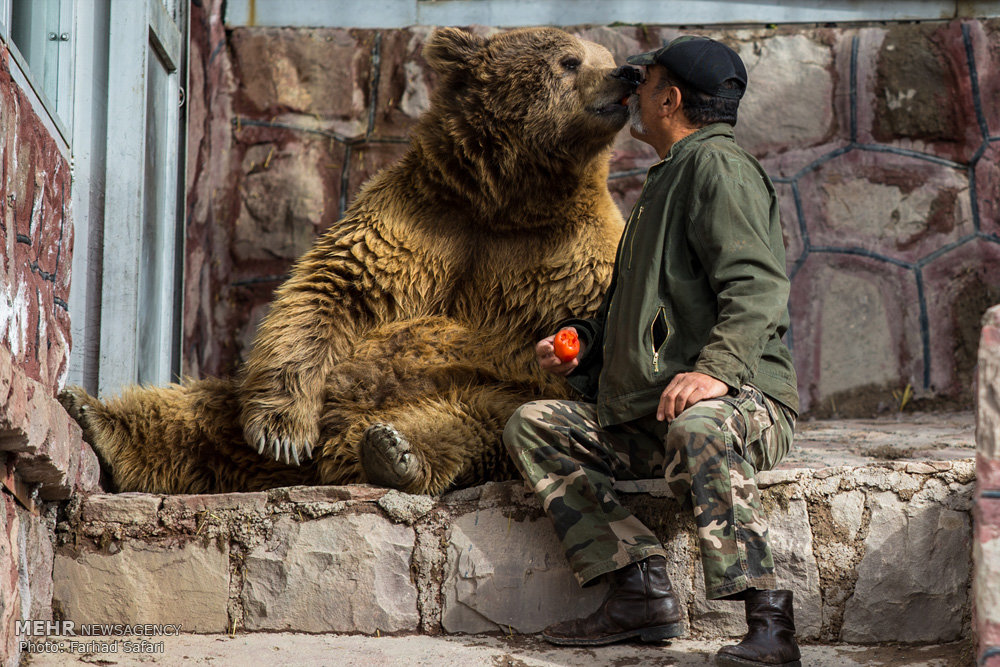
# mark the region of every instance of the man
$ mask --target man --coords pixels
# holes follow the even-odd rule
[[[788,327],[788,287],[776,196],[771,182],[755,159],[735,144],[732,131],[748,79],[738,54],[717,41],[687,35],[658,50],[628,58],[628,64],[646,66],[645,77],[629,101],[632,135],[654,147],[662,160],[653,165],[621,238],[610,288],[595,320],[569,320],[584,342],[579,357],[565,363],[554,357],[552,335],[536,344],[540,367],[567,377],[588,401],[537,401],[520,407],[503,433],[506,446],[552,520],[578,581],[585,586],[603,576],[611,583],[607,599],[592,616],[547,627],[542,636],[555,644],[598,645],[633,638],[652,642],[681,635],[681,612],[665,568],[665,549],[655,535],[621,505],[612,487],[614,480],[665,477],[677,498],[693,507],[708,599],[744,600],[749,632],[740,644],[719,650],[717,665],[799,665],[800,654],[794,635],[791,591],[778,590],[755,473],[776,466],[790,446],[799,401],[790,353],[780,338]]]

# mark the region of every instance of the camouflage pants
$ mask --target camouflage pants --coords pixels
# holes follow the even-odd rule
[[[519,407],[506,426],[503,439],[516,464],[551,518],[577,580],[584,585],[603,574],[653,555],[667,555],[659,539],[621,504],[613,488],[614,481],[665,477],[676,499],[693,507],[708,599],[715,599],[750,588],[775,588],[774,565],[754,474],[774,467],[788,451],[794,430],[795,414],[750,386],[744,386],[737,396],[701,401],[683,412],[669,424],[656,421],[655,415],[612,427],[599,426],[594,404],[554,400],[532,402]]]

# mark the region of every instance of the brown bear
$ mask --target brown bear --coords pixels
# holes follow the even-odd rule
[[[353,205],[294,266],[258,331],[251,354],[238,378],[195,381],[163,388],[132,388],[104,403],[73,387],[63,394],[64,403],[81,424],[117,490],[174,493],[249,491],[286,485],[370,482],[418,493],[440,493],[448,488],[508,477],[513,471],[499,441],[506,419],[519,404],[537,397],[566,395],[564,382],[539,372],[532,356],[535,341],[568,315],[594,312],[607,286],[623,221],[606,187],[611,142],[626,121],[631,82],[619,76],[610,53],[602,47],[552,28],[524,29],[484,37],[450,28],[435,30],[424,47],[424,58],[440,76],[429,108],[415,126],[406,155],[367,182]]]

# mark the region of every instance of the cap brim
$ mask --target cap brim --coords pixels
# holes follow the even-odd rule
[[[632,65],[641,65],[646,66],[656,63],[655,58],[656,50],[644,53],[627,57],[626,62]]]

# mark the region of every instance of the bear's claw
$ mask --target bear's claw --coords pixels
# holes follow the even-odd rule
[[[419,462],[412,452],[412,446],[398,431],[389,424],[378,423],[370,426],[363,432],[359,453],[362,466],[370,483],[397,489],[405,488],[416,479]]]
[[[262,456],[289,464],[300,465],[302,461],[309,459],[312,455],[313,449],[313,443],[308,440],[308,436],[298,438],[258,427],[258,428],[246,428],[245,435],[248,444]]]
[[[269,450],[269,454],[273,459],[290,464],[301,465],[299,451],[300,447],[289,438],[272,438],[268,448],[266,438],[262,435],[258,441],[258,452],[263,454],[266,448]],[[312,446],[308,444],[302,447],[307,458],[311,456]]]

